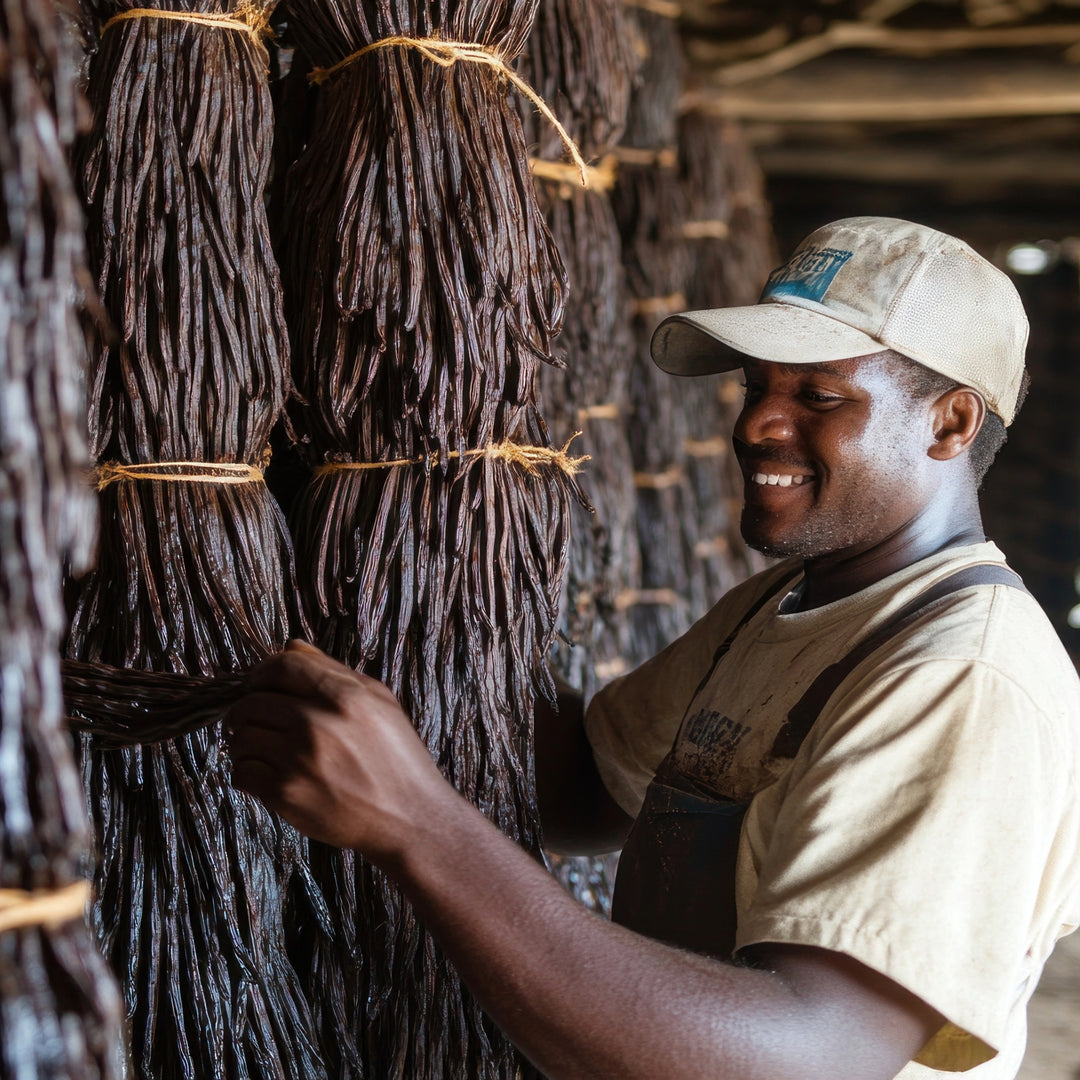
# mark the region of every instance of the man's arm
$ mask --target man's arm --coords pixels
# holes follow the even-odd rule
[[[537,794],[545,847],[554,853],[572,855],[614,851],[621,847],[632,823],[631,819],[611,798],[599,775],[584,729],[584,704],[581,694],[556,678],[557,692],[556,709],[543,698],[538,699],[535,711],[535,745]]]
[[[229,718],[236,784],[262,798],[304,832],[331,844],[358,849],[395,877],[481,1003],[520,1048],[549,1076],[734,1080],[884,1080],[895,1075],[943,1021],[914,995],[845,956],[813,948],[778,947],[756,954],[757,967],[737,967],[662,945],[594,916],[576,904],[535,861],[509,841],[446,783],[387,687],[331,661],[310,646],[295,645],[256,671],[252,693],[235,706]]]

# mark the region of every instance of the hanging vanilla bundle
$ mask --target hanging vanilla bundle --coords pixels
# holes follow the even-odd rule
[[[123,1075],[122,1006],[116,987],[83,918],[90,893],[81,865],[90,841],[81,787],[62,718],[58,651],[65,620],[61,598],[61,563],[85,566],[91,551],[93,507],[82,476],[86,464],[82,394],[83,339],[73,304],[85,280],[81,213],[64,159],[74,134],[76,57],[72,33],[51,0],[5,0],[0,6],[0,153],[5,167],[0,201],[0,539],[0,733],[5,751],[0,779],[0,1036],[6,1075],[29,1079],[63,1077],[73,1080],[105,1080]]]
[[[679,116],[678,133],[680,171],[687,189],[688,216],[682,227],[683,235],[689,242],[694,269],[687,290],[688,303],[694,308],[755,303],[777,258],[762,173],[738,121],[692,110]]]
[[[756,301],[772,263],[773,246],[761,176],[748,146],[734,122],[691,111],[679,117],[679,151],[681,182],[686,193],[686,218],[680,227],[691,259],[686,298],[691,309],[751,304]],[[690,576],[699,593],[690,599],[695,612],[705,610],[729,589],[764,564],[743,542],[739,529],[743,476],[730,450],[730,434],[741,406],[741,395],[734,375],[702,377],[693,381],[702,392],[685,398],[687,425],[686,468],[696,514],[692,553],[697,572]]]
[[[533,0],[481,4],[343,3],[301,0],[291,6],[292,26],[321,91],[307,148],[292,168],[281,241],[295,379],[301,398],[291,415],[316,474],[291,515],[305,599],[316,641],[331,654],[389,682],[447,777],[506,833],[534,852],[539,843],[532,775],[531,714],[554,626],[567,544],[568,505],[578,464],[571,449],[551,445],[533,400],[537,364],[548,360],[561,315],[565,280],[561,262],[536,204],[513,90],[528,91],[508,66],[523,47],[534,13]],[[318,870],[332,907],[355,918],[356,936],[339,949],[315,937],[311,969],[322,979],[334,970],[348,1007],[321,1017],[338,1039],[355,1038],[368,1075],[381,1078],[510,1077],[523,1068],[516,1052],[479,1009],[396,889],[380,872],[346,855],[322,850]]]
[[[570,550],[556,644],[550,658],[557,673],[586,697],[624,668],[629,650],[629,623],[617,601],[638,586],[640,571],[634,515],[633,469],[625,429],[628,406],[627,376],[632,348],[618,230],[608,197],[617,171],[612,151],[623,130],[638,59],[631,24],[620,0],[542,0],[519,70],[554,108],[590,163],[584,188],[566,163],[556,134],[527,108],[522,111],[539,201],[567,269],[569,291],[562,332],[555,346],[566,367],[543,366],[539,372],[539,393],[552,435],[560,442],[581,431],[575,447],[592,458],[585,489],[595,509],[572,508]],[[594,910],[609,912],[614,867],[612,858],[571,859],[549,856],[549,867],[575,897]]]
[[[269,431],[282,409],[287,386],[287,340],[263,203],[272,124],[261,32],[269,8],[245,3],[234,11],[97,9],[103,34],[88,77],[93,121],[79,164],[88,214],[91,266],[115,334],[98,336],[91,355],[89,418],[102,525],[98,569],[82,584],[67,650],[69,657],[147,672],[211,674],[245,669],[302,631],[287,529],[261,478]],[[305,878],[300,839],[256,801],[233,789],[217,723],[174,740],[114,751],[83,743],[83,772],[98,840],[93,924],[127,998],[136,1075],[151,1077],[317,1077],[325,1074],[300,982],[286,955],[286,902],[302,905],[288,919],[329,918]]]
[[[627,377],[632,340],[627,319],[627,298],[620,260],[618,228],[607,197],[615,180],[615,160],[611,152],[623,131],[638,59],[632,27],[620,0],[542,0],[519,69],[545,100],[554,103],[560,119],[590,165],[584,187],[562,157],[560,137],[527,107],[523,116],[540,204],[567,269],[570,292],[557,349],[566,367],[543,366],[538,373],[546,420],[559,443],[582,431],[577,448],[592,458],[586,490],[596,510],[573,509],[572,542],[559,630],[567,645],[557,648],[552,658],[563,677],[589,695],[596,685],[595,671],[611,672],[625,654],[625,614],[616,610],[615,600],[638,583],[638,557],[633,520],[633,470],[626,441]]]
[[[622,144],[618,149],[619,177],[612,199],[621,233],[622,254],[630,295],[635,348],[630,373],[631,412],[628,423],[636,491],[637,529],[641,559],[641,584],[622,598],[632,623],[633,645],[630,660],[637,663],[653,655],[689,626],[692,617],[689,602],[692,540],[686,530],[692,514],[685,470],[686,421],[682,398],[687,389],[653,365],[648,347],[655,327],[664,317],[686,307],[685,290],[689,266],[680,228],[685,216],[682,188],[678,185],[675,140],[676,106],[685,67],[674,18],[635,7],[643,59]]]

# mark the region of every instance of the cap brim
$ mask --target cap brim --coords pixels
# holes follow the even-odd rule
[[[747,357],[787,364],[820,363],[868,355],[882,351],[887,347],[865,333],[819,312],[778,302],[750,306],[684,312],[667,318],[657,327],[651,342],[652,359],[660,368],[673,374],[693,376],[725,371],[741,366]]]

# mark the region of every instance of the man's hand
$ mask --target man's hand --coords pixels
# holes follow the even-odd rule
[[[254,669],[249,677],[250,693],[234,705],[226,717],[234,783],[263,801],[306,834],[334,846],[356,848],[376,862],[390,863],[441,801],[455,796],[388,687],[331,659],[315,647],[300,641],[290,641],[285,650]]]

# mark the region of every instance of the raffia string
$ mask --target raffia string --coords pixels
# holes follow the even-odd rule
[[[659,588],[655,589],[628,589],[621,592],[615,598],[614,605],[617,611],[623,611],[635,606],[642,605],[676,607],[684,605],[687,601],[678,592],[670,588]]]
[[[730,544],[726,537],[722,535],[712,539],[700,540],[694,543],[692,551],[695,558],[706,559],[726,555],[730,549]]]
[[[676,292],[668,295],[635,299],[632,304],[632,310],[633,314],[645,317],[661,315],[682,310],[688,307],[688,302],[684,293]]]
[[[529,158],[529,166],[532,174],[539,179],[554,182],[567,187],[578,182],[579,174],[576,166],[534,158]],[[611,191],[616,184],[618,161],[612,153],[604,157],[596,166],[586,165],[584,188],[602,192]]]
[[[689,456],[698,458],[723,457],[727,455],[729,446],[728,439],[721,437],[716,437],[707,439],[684,439],[684,450]]]
[[[632,665],[626,658],[617,657],[610,660],[597,662],[594,666],[594,672],[597,678],[603,681],[614,678],[630,670]]]
[[[27,927],[57,925],[82,917],[91,895],[90,881],[80,880],[55,890],[28,891],[17,889],[0,889],[0,932]]]
[[[623,0],[627,6],[638,8],[666,18],[677,19],[681,16],[682,10],[680,5],[670,0]]]
[[[529,473],[544,465],[554,465],[570,476],[576,475],[584,462],[590,460],[590,454],[572,458],[567,453],[570,443],[582,433],[576,431],[561,449],[520,444],[507,440],[490,444],[485,447],[462,452],[452,451],[445,453],[435,452],[414,457],[372,462],[329,462],[317,467],[314,471],[315,478],[342,472],[367,471],[428,464],[433,467],[441,460],[485,458],[489,460],[505,461],[520,465]]]
[[[658,149],[642,149],[626,146],[618,146],[613,149],[612,153],[618,162],[627,165],[654,166],[662,168],[674,168],[678,162],[678,155],[675,147],[666,147]]]
[[[135,8],[120,12],[110,18],[101,29],[102,37],[112,26],[125,21],[147,19],[172,20],[247,33],[263,55],[264,61],[268,63],[269,56],[264,39],[273,35],[268,23],[273,6],[260,9],[253,4],[241,4],[234,12],[189,12],[140,8]]]
[[[721,219],[706,220],[685,222],[680,228],[681,235],[687,239],[717,239],[721,240],[728,239],[731,231],[729,223]]]
[[[683,470],[678,466],[674,466],[658,473],[636,472],[632,475],[635,488],[652,489],[664,489],[676,486],[682,482],[684,478]]]
[[[230,485],[263,482],[263,471],[258,466],[242,463],[216,463],[179,461],[136,464],[126,464],[118,462],[103,462],[91,472],[98,491],[102,491],[112,484],[124,481],[159,481]]]
[[[616,420],[620,418],[620,409],[618,403],[610,402],[584,407],[577,410],[578,423],[583,423],[591,419],[599,419]]]
[[[416,38],[403,35],[392,35],[367,45],[328,67],[312,69],[307,78],[312,84],[321,85],[337,73],[373,51],[395,47],[416,49],[425,58],[442,67],[449,68],[461,60],[490,67],[507,80],[538,109],[558,133],[579,172],[582,186],[588,185],[586,164],[577,146],[551,109],[535,90],[510,67],[499,53],[481,44],[446,40],[439,38]]]

